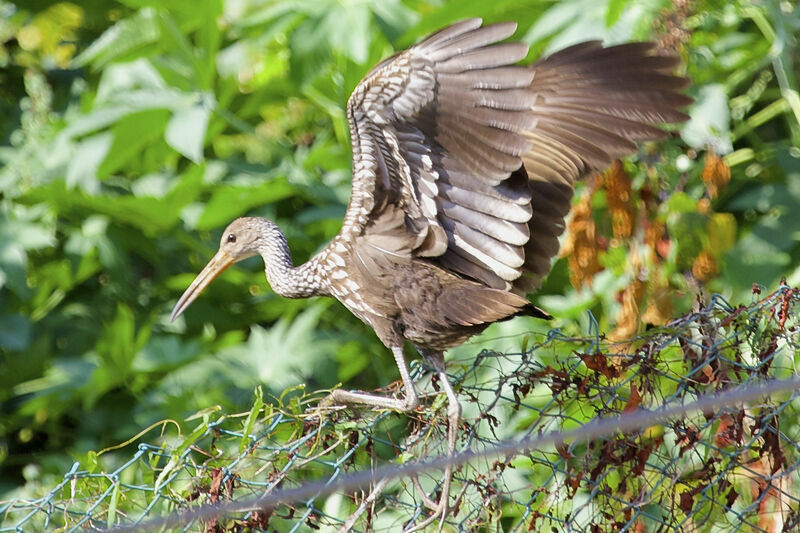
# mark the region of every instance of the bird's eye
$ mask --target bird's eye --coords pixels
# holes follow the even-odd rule
[[[235,243],[236,241],[236,235],[232,233],[227,236],[227,242],[230,243]]]

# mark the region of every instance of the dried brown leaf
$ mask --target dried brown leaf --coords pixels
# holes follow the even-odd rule
[[[619,370],[614,366],[608,363],[608,357],[604,354],[600,352],[592,354],[578,354],[581,359],[589,369],[602,374],[607,378],[611,379],[619,376]]]
[[[628,399],[623,409],[623,413],[627,413],[632,411],[636,411],[642,400],[642,399],[637,386],[633,383],[631,386],[631,391]]]

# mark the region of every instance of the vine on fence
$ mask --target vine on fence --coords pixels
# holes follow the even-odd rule
[[[800,393],[795,391],[779,399],[766,397],[757,403],[737,404],[584,442],[564,440],[540,449],[521,451],[495,459],[476,459],[457,469],[455,490],[464,494],[446,524],[455,530],[574,531],[792,531],[800,527],[800,445]],[[445,400],[425,369],[417,365],[414,376],[426,394],[424,406],[409,416],[385,411],[343,409],[318,416],[309,411],[325,393],[306,394],[302,389],[289,390],[273,403],[265,402],[258,390],[250,413],[227,415],[212,412],[200,414],[198,427],[188,435],[151,437],[125,456],[130,447],[90,457],[89,464],[75,464],[61,483],[39,499],[0,502],[0,531],[78,530],[130,525],[215,503],[252,500],[274,491],[323,480],[334,485],[347,474],[390,464],[403,464],[445,453]],[[555,330],[533,339],[528,350],[512,355],[483,351],[473,360],[449,364],[464,408],[459,444],[463,450],[483,451],[511,437],[519,439],[577,428],[597,419],[696,400],[732,388],[796,376],[800,293],[785,286],[747,306],[733,307],[718,296],[688,315],[620,343],[599,337],[568,337]],[[209,531],[329,529],[394,530],[428,515],[417,486],[408,477],[379,482],[372,490],[336,492],[265,509],[243,511],[185,524],[192,530]],[[432,470],[419,478],[421,489],[434,493],[442,472]]]

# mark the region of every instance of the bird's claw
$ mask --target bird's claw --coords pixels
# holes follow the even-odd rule
[[[329,413],[341,411],[347,407],[347,406],[337,402],[333,394],[330,393],[322,399],[316,406],[309,407],[306,411],[306,418],[317,418],[323,420]]]

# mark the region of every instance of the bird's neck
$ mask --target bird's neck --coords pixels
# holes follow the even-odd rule
[[[258,250],[264,261],[266,278],[272,289],[278,294],[287,298],[305,298],[326,294],[324,279],[319,274],[318,262],[316,257],[301,265],[294,267],[286,238],[282,234],[277,238]]]

